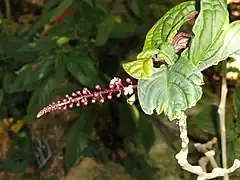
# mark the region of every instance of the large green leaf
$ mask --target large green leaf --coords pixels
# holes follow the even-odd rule
[[[202,74],[194,67],[188,59],[188,51],[186,50],[176,64],[169,68],[163,65],[159,68],[154,68],[152,76],[147,79],[142,79],[138,81],[138,95],[141,107],[146,114],[153,114],[153,110],[156,110],[157,114],[164,112],[168,116],[170,120],[180,117],[186,109],[191,107],[195,105],[197,101],[201,98],[202,92],[200,85],[202,84],[203,80]]]
[[[66,141],[67,143],[66,148],[66,152],[64,158],[64,164],[67,171],[76,163],[78,159],[81,155],[82,151],[87,147],[88,140],[91,134],[96,118],[93,117],[92,113],[86,110],[87,111],[82,111],[80,118],[73,123],[67,135],[67,139]]]
[[[176,6],[166,13],[162,18],[158,20],[155,24],[149,31],[146,37],[143,49],[148,48],[153,46],[155,47],[162,43],[166,41],[170,43],[177,32],[187,19],[191,13],[195,12],[195,2],[193,1],[189,1],[180,4]]]
[[[228,11],[227,12],[226,0],[216,0],[212,1],[206,0],[201,0],[201,10],[198,16],[193,28],[193,32],[195,35],[191,42],[190,49],[190,54],[189,59],[192,60],[195,65],[197,65],[203,61],[207,58],[211,57],[218,51],[221,46],[223,42],[223,39],[221,35],[223,30],[229,22]]]

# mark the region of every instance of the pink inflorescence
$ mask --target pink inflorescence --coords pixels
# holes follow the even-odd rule
[[[112,94],[118,92],[117,97],[121,96],[123,90],[125,95],[130,94],[133,92],[131,91],[130,93],[129,88],[134,90],[137,86],[136,85],[132,85],[132,81],[128,78],[125,80],[127,84],[125,87],[122,83],[122,80],[119,78],[113,78],[109,84],[109,89],[104,90],[103,91],[99,84],[95,86],[96,91],[92,92],[86,88],[85,88],[81,91],[83,92],[79,91],[74,92],[70,95],[66,94],[64,99],[60,101],[54,102],[45,107],[37,114],[37,118],[39,118],[44,115],[50,112],[58,110],[64,110],[68,108],[73,108],[74,106],[78,107],[83,104],[84,106],[88,105],[89,98],[90,99],[92,103],[96,103],[98,100],[100,103],[104,103],[104,98],[103,94],[107,96],[107,99],[111,100],[112,98]]]

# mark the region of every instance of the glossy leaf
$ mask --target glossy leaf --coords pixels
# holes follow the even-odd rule
[[[152,76],[145,80],[143,79],[139,80],[138,85],[138,96],[141,106],[143,110],[146,114],[152,114],[155,109],[158,115],[163,112],[168,116],[170,120],[180,117],[186,109],[191,107],[195,105],[197,101],[201,98],[202,92],[200,85],[202,84],[203,80],[202,74],[193,66],[191,68],[191,65],[187,58],[188,51],[184,51],[182,58],[170,68],[163,65],[159,68],[153,68],[153,72]]]
[[[111,32],[112,32],[113,29],[115,24],[115,17],[113,16],[109,16],[105,18],[99,26],[98,29],[97,37],[96,38],[96,45],[101,45],[105,44],[109,37]]]
[[[148,48],[153,46],[155,47],[164,42],[168,42],[170,43],[177,32],[184,23],[188,18],[189,15],[195,11],[195,2],[193,1],[189,1],[180,4],[176,6],[166,13],[162,18],[158,20],[152,28],[148,32],[145,40],[144,47],[143,49]]]
[[[193,32],[195,35],[191,42],[190,49],[190,55],[189,57],[193,62],[196,65],[204,61],[206,61],[205,59],[213,56],[219,49],[223,43],[224,40],[221,36],[222,32],[226,25],[228,25],[229,20],[227,8],[226,4],[226,0],[216,0],[212,1],[206,0],[202,0],[201,3],[201,10],[197,18],[193,28]]]
[[[153,62],[151,58],[150,56],[150,58],[140,59],[134,61],[128,62],[123,64],[123,67],[128,74],[137,79],[143,79],[148,77],[152,74]]]
[[[67,136],[66,142],[67,142],[66,148],[66,152],[64,158],[64,164],[67,171],[76,163],[81,155],[82,152],[87,146],[90,135],[91,135],[95,120],[95,119],[92,115],[92,113],[86,110],[87,111],[82,111],[80,118],[78,119],[72,124]]]

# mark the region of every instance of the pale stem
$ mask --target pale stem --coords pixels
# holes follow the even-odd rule
[[[227,90],[226,72],[226,61],[223,61],[222,64],[222,79],[221,94],[221,98],[218,110],[220,126],[221,142],[222,160],[222,164],[223,168],[227,168],[227,152],[226,139],[226,135],[225,118],[225,113],[226,103],[228,88]],[[227,174],[224,176],[224,180],[228,180],[229,178]]]

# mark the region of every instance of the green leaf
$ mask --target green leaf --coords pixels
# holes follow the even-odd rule
[[[87,147],[88,141],[90,136],[96,119],[93,117],[92,113],[87,110],[86,111],[82,111],[80,118],[73,123],[67,135],[67,139],[66,141],[67,143],[66,148],[66,152],[64,158],[64,164],[67,171],[75,164],[81,155],[82,151]]]
[[[227,27],[225,27],[225,28],[218,40],[215,44],[215,49],[216,53],[211,56],[209,56],[205,57],[201,64],[199,65],[199,69],[202,70],[207,68],[213,65],[215,65],[219,62],[226,59],[231,56],[234,56],[235,54],[239,54],[240,50],[239,44],[240,38],[240,21],[236,21],[232,23]],[[217,45],[220,48],[216,48]]]
[[[130,105],[116,102],[116,106],[118,109],[119,125],[117,130],[119,135],[123,137],[127,137],[135,135],[137,131],[136,127],[136,123],[135,122],[137,117],[134,114],[134,110]]]
[[[96,40],[96,45],[102,45],[106,43],[114,27],[115,23],[115,17],[113,16],[109,16],[107,17],[103,20],[101,24],[99,24],[98,29]]]
[[[131,22],[124,22],[120,24],[115,24],[113,29],[110,35],[111,38],[125,38],[131,36],[136,33],[137,29],[137,25],[135,23]]]
[[[226,0],[218,0],[212,1],[206,0],[202,0],[201,3],[201,10],[197,18],[193,28],[193,32],[195,35],[191,42],[190,49],[190,54],[189,59],[192,60],[195,65],[197,65],[206,59],[213,56],[219,49],[221,46],[223,42],[223,38],[220,37],[222,33],[222,30],[228,25],[229,21]]]
[[[84,2],[86,2],[89,6],[93,7],[93,1],[91,0],[84,0]]]
[[[160,46],[157,48],[145,48],[142,52],[138,54],[137,59],[146,57],[150,58],[154,55],[157,55],[157,59],[160,60],[165,60],[167,64],[172,65],[174,64],[178,57],[175,53],[175,49],[174,46],[168,43],[163,43],[158,45]]]
[[[240,86],[236,86],[235,89],[235,91],[233,99],[233,105],[235,112],[237,115],[238,121],[240,118]]]
[[[143,145],[147,152],[149,151],[153,144],[155,140],[155,136],[152,125],[152,121],[150,120],[151,119],[144,116],[141,116],[140,121],[139,119],[137,127],[140,137],[141,141]]]
[[[136,16],[141,17],[139,8],[137,2],[139,1],[133,0],[130,0],[126,1],[128,5],[131,10]]]
[[[91,59],[87,56],[83,55],[75,56],[74,55],[71,57],[69,57],[67,68],[71,75],[79,82],[83,85],[86,86],[91,87],[95,87],[96,84],[102,84],[102,81],[99,75],[98,71],[94,66],[92,59]]]
[[[213,135],[217,136],[218,122],[219,118],[218,111],[218,106],[214,105],[210,105],[205,107],[196,115],[196,123],[198,128],[200,128],[205,131],[212,134]]]
[[[148,77],[152,75],[153,62],[151,58],[146,58],[144,59],[140,59],[133,61],[125,63],[122,65],[126,72],[133,77],[137,79],[143,79]]]
[[[27,118],[29,122],[31,122],[36,119],[36,116],[39,111],[44,107],[49,104],[53,101],[56,95],[57,88],[59,88],[59,86],[61,79],[57,79],[57,78],[53,76],[51,77],[50,77],[45,81],[38,87],[36,88],[31,97],[28,105],[27,114]]]
[[[62,0],[60,4],[54,11],[51,17],[51,21],[54,21],[57,17],[63,13],[64,13],[65,10],[71,6],[74,1],[75,0]]]
[[[65,76],[67,73],[67,69],[68,59],[67,59],[68,57],[63,54],[59,54],[58,56],[57,54],[54,60],[54,67],[56,75],[60,77],[65,77]]]
[[[0,107],[3,101],[4,95],[4,93],[2,89],[1,88],[0,91]]]
[[[153,46],[156,47],[160,44],[164,42],[168,42],[170,43],[177,32],[187,19],[191,13],[195,12],[195,2],[193,1],[189,1],[180,4],[176,6],[166,13],[162,18],[158,20],[152,28],[148,32],[145,40],[144,47],[143,49],[148,48]]]
[[[140,79],[138,82],[138,97],[142,108],[145,113],[150,115],[153,114],[153,110],[156,110],[157,114],[164,112],[170,119],[170,121],[183,115],[184,111],[185,110],[195,105],[197,101],[201,98],[202,94],[201,85],[203,81],[203,77],[201,73],[195,68],[188,59],[188,51],[187,51],[183,52],[181,58],[171,68],[167,68],[165,65],[161,65],[160,68],[153,68],[153,72],[152,76],[147,79]]]
[[[30,64],[24,65],[17,73],[16,71],[17,76],[16,78],[11,85],[9,91],[10,93],[19,92],[24,90],[28,90],[28,88],[32,88],[34,84],[35,83],[36,83],[42,79],[47,76],[52,69],[52,63],[51,59],[45,59],[36,64]]]

